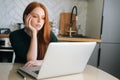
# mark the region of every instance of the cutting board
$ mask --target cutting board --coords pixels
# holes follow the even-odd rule
[[[66,31],[69,31],[70,25],[70,19],[71,13],[61,13],[60,16],[60,25],[59,23],[60,27],[60,34],[63,35],[68,35],[70,33]],[[73,14],[73,18],[72,18],[74,22],[73,27],[72,25],[72,30],[75,31],[76,31],[76,18],[75,14]],[[74,34],[74,33],[73,32],[73,34]]]

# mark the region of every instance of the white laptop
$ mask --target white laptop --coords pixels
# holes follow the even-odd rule
[[[96,42],[57,42],[53,43],[50,43],[46,52],[45,59],[44,57],[43,63],[41,67],[40,66],[36,68],[37,67],[31,67],[33,68],[29,67],[32,69],[27,69],[24,67],[20,67],[19,70],[22,71],[23,71],[35,78],[38,79],[48,78],[55,77],[72,74],[80,73],[84,71],[85,67],[86,66],[89,59],[96,45]]]

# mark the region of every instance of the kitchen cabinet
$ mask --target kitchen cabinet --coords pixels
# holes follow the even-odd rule
[[[88,62],[88,64],[89,64],[95,67],[98,67],[99,59],[98,55],[99,57],[99,52],[98,54],[99,50],[99,43],[98,43],[95,48]]]
[[[10,45],[9,38],[9,34],[0,34],[0,62],[14,62],[13,58],[14,59],[13,57],[15,56],[14,53],[14,52],[11,46]]]
[[[119,37],[120,31],[119,32],[120,28],[120,9],[119,11],[120,6],[119,3],[120,5],[120,0],[104,0],[103,16],[102,32],[101,37],[102,42],[100,46],[101,52],[100,64],[99,68],[100,68],[105,71],[119,78],[120,78],[120,35]]]
[[[120,35],[119,37],[120,31],[119,32],[120,28],[120,9],[119,11],[120,6],[119,3],[120,5],[120,0],[88,0],[88,10],[87,19],[86,26],[87,24],[86,31],[86,35],[88,36],[92,36],[90,37],[101,39],[101,42],[99,46],[98,57],[99,60],[98,64],[98,68],[99,68],[111,74],[116,77],[120,78]]]
[[[3,51],[5,52],[1,51],[0,52],[0,62],[12,62],[13,54],[13,52],[9,52]]]
[[[88,0],[87,16],[86,26],[86,30],[85,35],[93,38],[98,39],[100,40],[101,38],[101,29],[102,21],[103,7],[103,2],[105,1],[101,0]],[[91,56],[90,60],[89,60],[88,64],[90,64],[97,67],[99,66],[100,58],[100,52],[99,54],[100,50],[100,45],[101,41],[99,44],[98,43],[95,49],[95,50]]]
[[[86,34],[85,32],[86,36],[91,36],[89,37],[100,39],[101,33],[101,27],[102,21],[103,7],[103,0],[88,0],[88,4],[87,15],[86,28]]]
[[[14,52],[12,48],[10,47],[0,47],[0,62],[14,62],[14,59],[13,61],[14,58],[13,59],[14,56]]]
[[[120,44],[111,44],[105,43],[101,45],[101,54],[99,68],[119,78],[120,78]]]

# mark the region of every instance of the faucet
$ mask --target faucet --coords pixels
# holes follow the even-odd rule
[[[76,17],[77,15],[77,6],[73,6],[70,18],[70,29],[69,36],[72,37],[72,27],[74,22],[72,18],[73,18],[73,12],[75,8],[76,12]]]

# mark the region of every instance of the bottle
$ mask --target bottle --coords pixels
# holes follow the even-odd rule
[[[58,35],[59,31],[57,25],[56,19],[53,19],[52,24],[52,30],[56,36]]]
[[[78,25],[77,32],[77,34],[81,34],[81,25]]]

